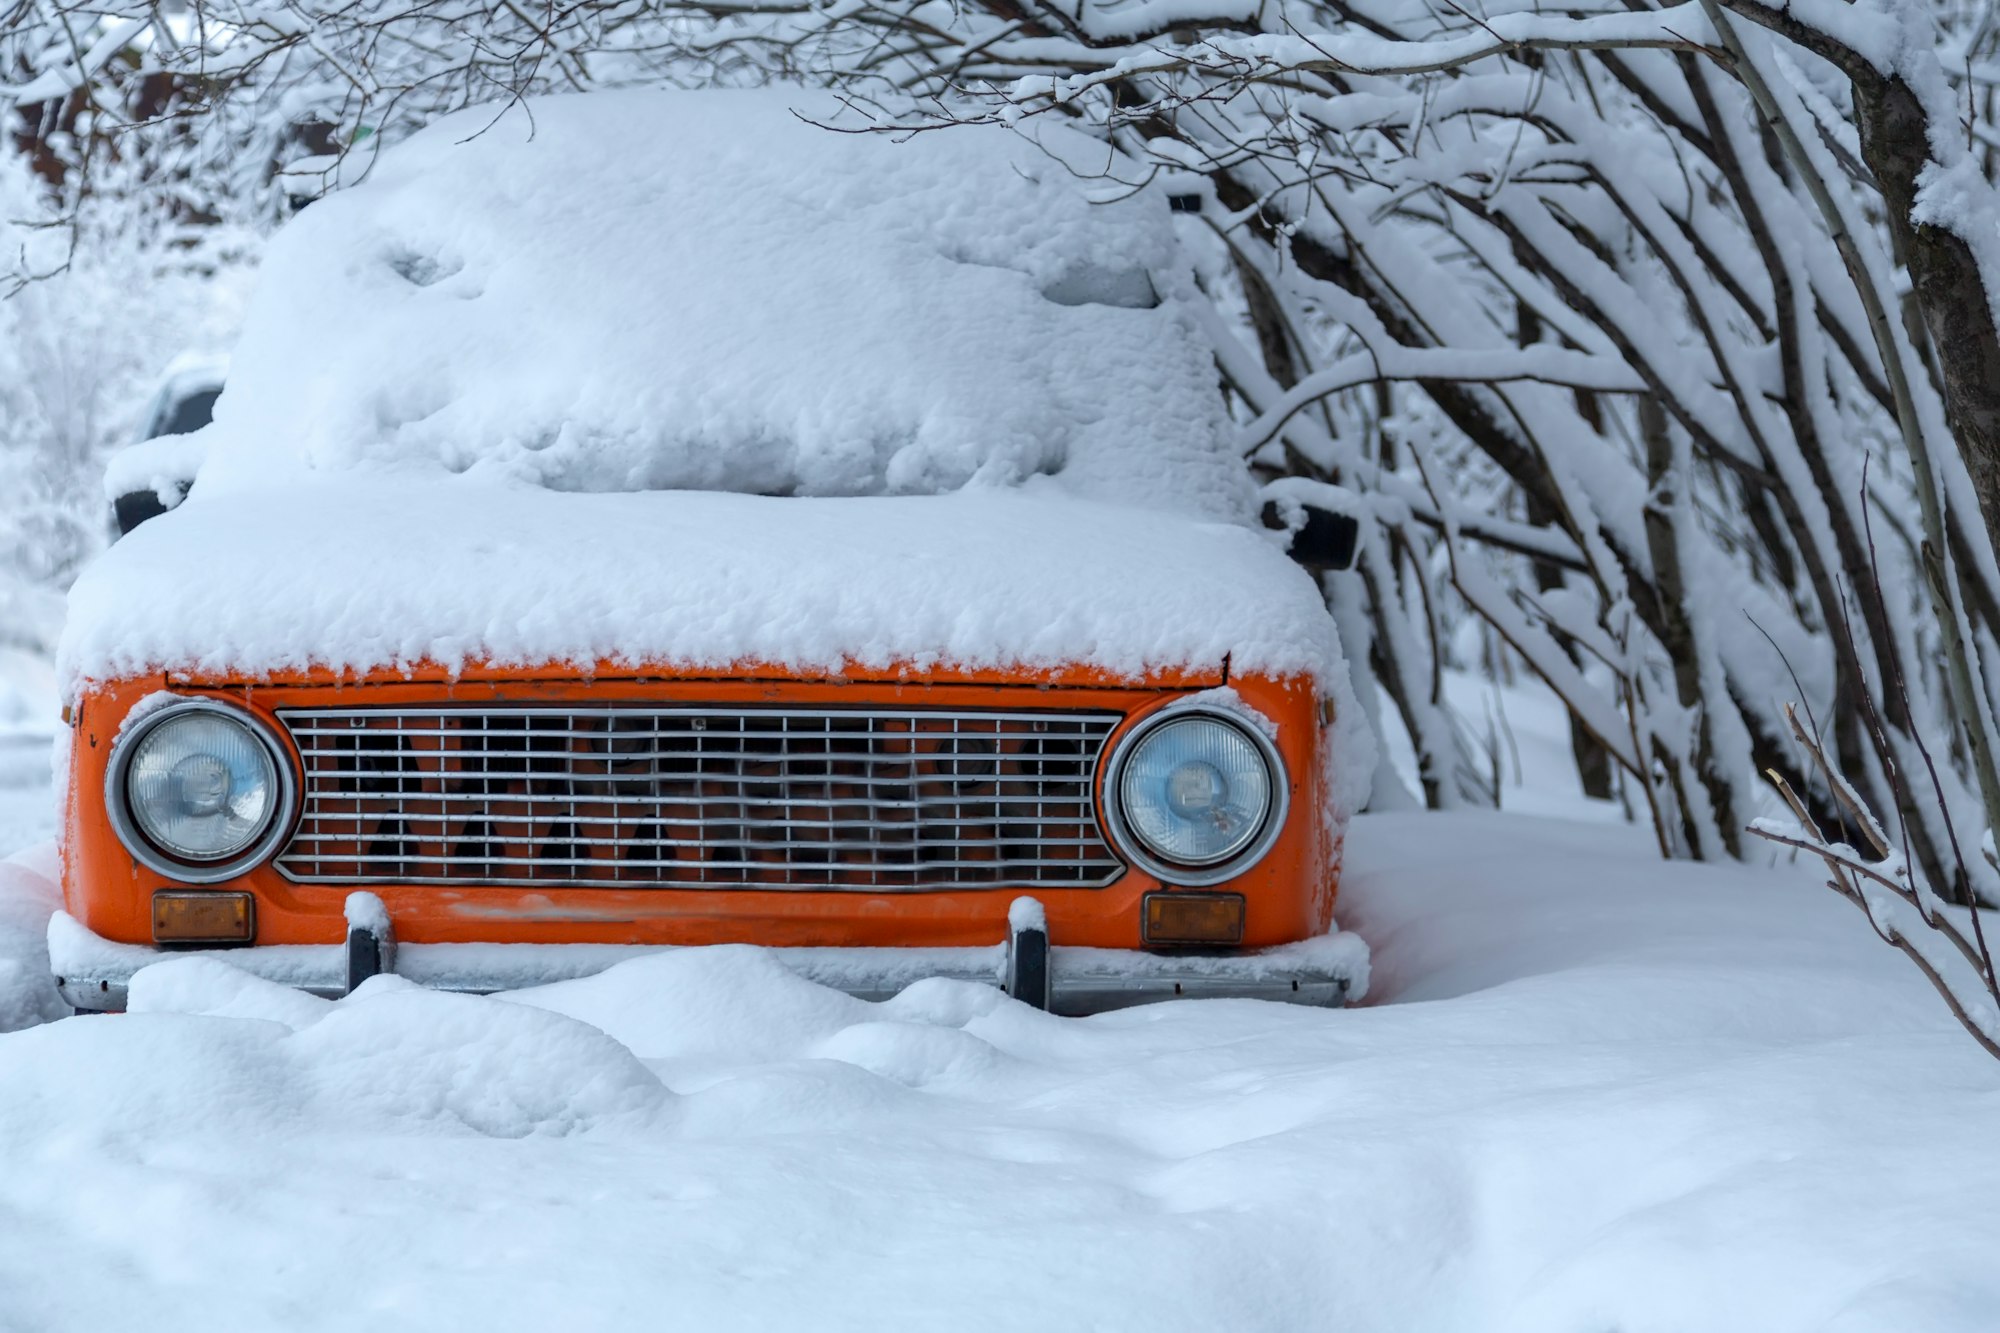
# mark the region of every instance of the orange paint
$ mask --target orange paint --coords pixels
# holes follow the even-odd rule
[[[281,737],[273,710],[316,706],[642,703],[727,706],[750,705],[1112,710],[1127,715],[1114,739],[1146,713],[1224,679],[1223,670],[1162,673],[1136,683],[1095,671],[1017,672],[850,668],[817,676],[752,664],[722,672],[605,664],[588,675],[571,666],[446,670],[433,666],[339,678],[323,672],[288,673],[257,680],[156,675],[95,684],[75,709],[64,855],[64,894],[69,912],[103,938],[142,944],[152,942],[151,894],[175,883],[135,862],[114,833],[105,811],[105,776],[112,744],[127,713],[141,698],[161,689],[228,700],[261,715]],[[399,939],[414,943],[483,942],[876,946],[984,946],[1004,938],[1009,904],[1024,892],[1044,902],[1054,944],[1140,949],[1143,897],[1163,885],[1142,871],[1129,869],[1106,889],[1070,889],[1028,885],[908,892],[632,887],[529,887],[370,883],[392,913]],[[1244,949],[1260,948],[1319,934],[1330,925],[1340,850],[1325,832],[1322,709],[1310,679],[1232,676],[1229,681],[1245,701],[1280,725],[1277,743],[1290,783],[1287,823],[1271,852],[1246,873],[1212,889],[1245,895]],[[256,944],[333,943],[344,934],[343,904],[353,885],[292,884],[267,863],[216,887],[255,895]]]

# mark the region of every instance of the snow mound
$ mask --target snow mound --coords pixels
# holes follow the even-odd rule
[[[127,1013],[174,1013],[225,1018],[245,1018],[277,1023],[296,1031],[324,1018],[333,1002],[294,988],[258,977],[218,958],[193,956],[166,960],[143,968],[131,978],[127,1004]]]
[[[510,1001],[566,1015],[598,1027],[682,1083],[721,1070],[801,1060],[838,1061],[911,1089],[958,1081],[992,1069],[1003,1059],[992,1045],[962,1028],[1000,1008],[1024,1008],[990,985],[930,978],[885,1003],[870,1003],[799,977],[766,951],[745,945],[668,951],[621,964],[594,976],[507,994]]]
[[[295,1034],[290,1054],[310,1071],[315,1092],[325,1102],[385,1123],[460,1126],[486,1136],[511,1138],[578,1131],[606,1119],[649,1113],[663,1106],[667,1095],[657,1079],[627,1048],[590,1025],[553,1013],[478,997],[428,991],[398,977],[372,978],[319,1021]]]
[[[212,1099],[216,1116],[255,1115],[277,1101],[301,1117],[458,1131],[499,1138],[567,1134],[618,1118],[647,1115],[664,1107],[668,1096],[658,1079],[626,1046],[591,1025],[535,1007],[423,989],[400,977],[380,975],[339,1001],[324,1000],[252,976],[218,958],[192,957],[155,963],[132,978],[127,1017],[110,1026],[138,1020],[177,1032],[262,1033],[257,1040],[232,1035],[235,1078],[219,1081]]]
[[[510,993],[511,1001],[571,1017],[595,1026],[647,1059],[724,1059],[736,1062],[758,1062],[797,1058],[821,1040],[868,1016],[875,1006],[798,977],[766,951],[748,946],[720,946],[658,953],[623,963],[593,976]]]
[[[1055,472],[1081,493],[1242,516],[1249,486],[1228,448],[1211,354],[1182,295],[1191,292],[1160,191],[1097,203],[1106,150],[1052,123],[1027,136],[998,128],[901,139],[856,131],[867,124],[822,93],[777,90],[597,93],[459,113],[387,151],[362,183],[312,204],[272,244],[213,425],[181,448],[207,451],[200,492],[312,471],[382,466],[585,490],[700,488],[771,494],[931,493]]]
[[[841,1061],[906,1087],[936,1090],[941,1086],[966,1086],[997,1073],[1008,1064],[990,1043],[967,1031],[950,1026],[894,1020],[864,1022],[847,1026],[817,1045],[811,1053],[819,1058]]]

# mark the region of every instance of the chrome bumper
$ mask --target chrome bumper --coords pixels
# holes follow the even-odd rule
[[[1057,1014],[1077,1016],[1173,998],[1251,998],[1325,1007],[1342,1005],[1366,988],[1367,949],[1357,937],[1342,932],[1246,955],[1156,955],[1137,951],[1054,946],[1048,950],[1049,1009]],[[104,940],[60,911],[49,923],[49,952],[58,988],[69,1004],[81,1010],[123,1011],[131,978],[151,963],[191,956],[213,957],[259,977],[329,998],[347,991],[347,949],[343,946],[256,946],[210,950],[165,950]],[[431,988],[468,993],[508,991],[591,975],[633,958],[668,951],[676,946],[489,944],[399,944],[393,952],[394,973]],[[969,948],[770,948],[769,954],[802,977],[867,1000],[886,1000],[917,980],[936,976],[1006,987],[1009,948],[1000,944]]]

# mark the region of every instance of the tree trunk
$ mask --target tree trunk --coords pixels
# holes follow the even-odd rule
[[[1940,379],[1948,424],[1962,451],[1990,542],[2000,552],[2000,334],[1976,258],[1963,239],[1939,226],[1912,221],[1919,176],[1930,162],[1927,120],[1912,90],[1900,80],[1877,76],[1854,79],[1854,97],[1861,150],[1882,192],[1890,225],[1904,255]]]
[[[1977,260],[1967,243],[1948,229],[1913,220],[1920,177],[1932,164],[1931,133],[1960,134],[1959,123],[1933,127],[1915,91],[1900,77],[1886,76],[1862,55],[1828,35],[1754,0],[1720,0],[1732,13],[1777,32],[1836,65],[1850,78],[1861,154],[1881,194],[1896,249],[1905,262],[1937,372],[1947,420],[1967,467],[1991,546],[2000,553],[2000,332]]]
[[[1736,817],[1733,785],[1717,764],[1708,703],[1703,696],[1700,641],[1687,604],[1692,591],[1686,586],[1675,529],[1680,488],[1690,485],[1684,466],[1685,456],[1677,460],[1667,413],[1655,397],[1644,394],[1638,402],[1638,425],[1645,448],[1651,490],[1643,516],[1664,628],[1662,643],[1671,658],[1679,704],[1695,719],[1691,762],[1707,797],[1712,818],[1701,819],[1689,808],[1687,786],[1678,756],[1661,755],[1682,805],[1681,817],[1688,849],[1704,860],[1712,847],[1706,832],[1712,829],[1730,857],[1741,856],[1740,819]]]

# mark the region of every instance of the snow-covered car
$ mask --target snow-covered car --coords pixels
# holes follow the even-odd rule
[[[1259,494],[1235,454],[1192,271],[1164,194],[1123,184],[1101,146],[1062,130],[981,128],[904,140],[813,125],[852,114],[796,91],[561,97],[433,125],[289,224],[273,243],[212,425],[118,474],[153,479],[168,510],[113,546],[75,585],[59,660],[69,744],[62,853],[66,907],[50,927],[51,964],[73,1006],[120,1009],[132,974],[169,951],[210,950],[257,975],[331,995],[387,970],[426,985],[485,992],[585,974],[660,947],[754,943],[810,977],[870,997],[930,976],[982,979],[1065,1014],[1189,994],[1339,1003],[1360,964],[1352,938],[1331,933],[1343,830],[1371,751],[1319,587],[1286,544],[1329,518]]]

